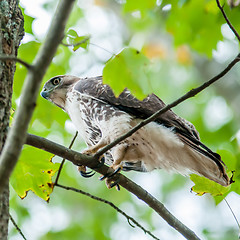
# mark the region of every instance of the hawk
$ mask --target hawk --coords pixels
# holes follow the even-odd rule
[[[102,77],[83,78],[67,75],[62,75],[53,78],[46,82],[41,93],[42,97],[50,101],[68,113],[68,114],[76,128],[85,141],[89,148],[85,153],[94,153],[128,131],[142,120],[147,118],[157,111],[165,106],[164,102],[154,94],[149,95],[141,101],[135,98],[126,88],[117,98],[109,86],[102,83]],[[133,170],[142,172],[146,172],[158,169],[174,170],[182,174],[196,173],[225,186],[230,185],[230,180],[226,173],[225,166],[221,159],[220,155],[212,151],[200,141],[199,134],[195,128],[191,123],[175,114],[172,110],[168,110],[152,122],[146,125],[104,154],[105,162],[110,165],[114,169]]]

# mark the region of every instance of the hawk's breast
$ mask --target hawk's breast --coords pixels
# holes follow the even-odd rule
[[[101,131],[94,118],[92,114],[92,109],[97,106],[96,105],[93,101],[92,99],[82,95],[78,92],[74,91],[69,91],[66,97],[66,103],[65,108],[77,130],[82,137],[89,146],[94,145],[101,139]]]

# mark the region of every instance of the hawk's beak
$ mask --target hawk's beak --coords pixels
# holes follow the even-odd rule
[[[49,98],[50,92],[45,89],[43,89],[40,94],[43,98],[48,99]]]

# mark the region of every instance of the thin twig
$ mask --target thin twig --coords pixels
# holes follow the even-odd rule
[[[60,43],[64,46],[69,47],[73,47],[78,46],[87,42],[90,38],[90,36],[89,36],[84,39],[74,44],[69,44],[61,42],[63,43]]]
[[[224,200],[231,212],[238,226],[238,227],[240,231],[240,224],[237,218],[232,209],[230,205],[226,199],[227,198],[222,199]]]
[[[225,6],[223,5],[222,7],[219,0],[216,0],[218,8],[220,9],[225,20],[230,28],[233,32],[237,38],[240,43],[240,36],[236,30],[231,23],[226,14],[223,8]]]
[[[116,56],[116,54],[108,50],[107,49],[100,46],[94,43],[89,43],[89,44],[99,48],[105,51],[114,56]]]
[[[74,44],[67,44],[62,42],[61,44],[64,46],[69,47],[74,47],[80,45],[84,43],[91,38],[89,37],[86,38],[81,41]],[[108,50],[94,43],[89,42],[89,45],[92,45],[101,49],[107,52],[112,55],[116,56],[116,54],[111,52]]]
[[[24,240],[27,240],[20,228],[19,228],[17,224],[11,215],[10,213],[9,216],[9,217],[11,221],[15,227],[16,229],[22,237]]]
[[[116,206],[116,205],[111,202],[107,200],[93,195],[89,193],[82,190],[71,187],[65,186],[62,185],[57,183],[55,186],[62,188],[66,190],[70,190],[75,192],[80,193],[93,199],[104,203],[110,206],[125,217],[130,225],[130,226],[134,227],[136,226],[131,225],[130,221],[136,225],[138,227],[144,231],[144,233],[150,235],[153,239],[160,240],[159,238],[158,238],[149,231],[147,230],[132,217],[127,214]]]
[[[33,67],[34,66],[30,64],[21,59],[14,56],[2,56],[1,54],[0,59],[0,60],[5,61],[11,60],[12,61],[18,62],[24,66],[29,70],[31,70]]]
[[[161,115],[170,109],[176,106],[187,99],[193,97],[200,92],[218,80],[231,70],[231,69],[236,63],[240,61],[240,52],[237,57],[220,73],[208,81],[204,83],[200,86],[191,90],[184,95],[173,102],[167,105],[152,115],[148,118],[142,121],[128,132],[125,134],[121,136],[109,144],[98,151],[94,156],[99,157],[116,145],[130,136],[138,130],[147,124],[153,121]]]
[[[53,186],[56,186],[58,183],[59,178],[64,164],[65,162],[65,158],[63,158],[60,165],[56,178],[55,182]],[[75,135],[72,140],[69,146],[69,149],[71,149],[76,138],[78,134],[77,130],[75,134]]]

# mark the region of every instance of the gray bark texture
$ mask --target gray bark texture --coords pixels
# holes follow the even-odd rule
[[[20,9],[18,5],[18,1],[14,0],[0,0],[0,22],[1,26],[0,33],[0,55],[5,55],[16,56],[19,45],[24,33],[23,22],[23,17]],[[9,61],[0,61],[0,153],[2,149],[6,139],[9,123],[11,104],[13,78],[15,70],[15,61],[7,60]],[[0,196],[0,239],[4,240],[8,238],[8,231],[9,209],[9,187],[6,183],[4,190]]]

